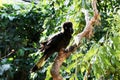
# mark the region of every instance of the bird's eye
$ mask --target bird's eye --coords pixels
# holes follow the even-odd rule
[[[67,29],[67,27],[64,28]]]

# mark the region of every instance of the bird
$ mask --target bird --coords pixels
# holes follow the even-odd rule
[[[45,62],[53,53],[58,52],[63,48],[65,49],[69,44],[72,37],[73,31],[74,33],[73,26],[72,22],[64,22],[62,26],[62,28],[63,30],[49,39],[44,42],[41,43],[41,48],[40,49],[43,54],[42,56],[36,64],[32,67],[31,72],[35,72],[40,69],[41,69],[43,62]]]

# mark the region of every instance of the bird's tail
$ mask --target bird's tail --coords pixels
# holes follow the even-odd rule
[[[40,69],[42,66],[46,59],[46,55],[43,55],[39,60],[34,66],[31,70],[30,72],[34,72]]]

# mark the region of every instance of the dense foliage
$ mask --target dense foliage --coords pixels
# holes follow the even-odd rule
[[[39,49],[40,46],[39,43],[45,40],[51,35],[61,30],[61,24],[66,21],[70,21],[73,22],[75,32],[73,36],[82,31],[85,26],[85,22],[84,15],[81,11],[82,8],[88,9],[91,17],[93,16],[93,11],[91,5],[91,0],[65,0],[67,1],[61,0],[53,0],[48,1],[44,0],[39,2],[41,3],[36,5],[31,3],[29,4],[22,4],[24,3],[16,4],[3,4],[0,8],[0,58],[1,56],[0,63],[0,80],[52,80],[50,73],[51,66],[56,54],[51,57],[43,67],[41,70],[35,73],[29,73],[30,69],[34,64],[41,56]],[[82,40],[82,44],[79,49],[66,60],[61,68],[61,73],[63,77],[67,80],[67,79],[72,80],[83,80],[84,76],[85,76],[86,72],[89,72],[89,79],[96,79],[109,80],[107,79],[115,80],[119,80],[120,78],[120,5],[120,1],[118,0],[98,0],[98,4],[97,4],[99,12],[100,12],[100,24],[94,26],[94,35],[90,40],[84,39]],[[72,45],[72,40],[71,43]],[[5,56],[6,58],[3,57]]]

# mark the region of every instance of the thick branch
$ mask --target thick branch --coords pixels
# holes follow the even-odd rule
[[[59,72],[61,66],[64,60],[70,56],[72,52],[74,52],[79,46],[78,45],[80,44],[81,40],[83,37],[88,38],[90,38],[93,34],[93,26],[98,20],[99,15],[96,5],[97,1],[95,0],[93,0],[92,5],[94,13],[94,15],[91,19],[91,21],[89,18],[88,11],[84,10],[86,11],[83,10],[83,11],[85,15],[86,25],[84,29],[81,33],[77,34],[76,38],[75,39],[75,43],[73,43],[73,45],[66,49],[67,50],[61,49],[60,51],[54,62],[51,70],[51,74],[53,78],[53,80],[63,80],[63,79]]]

